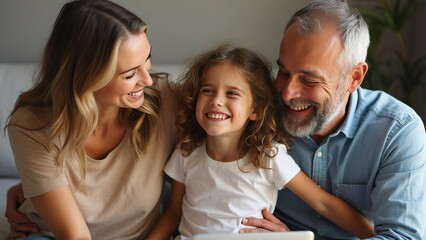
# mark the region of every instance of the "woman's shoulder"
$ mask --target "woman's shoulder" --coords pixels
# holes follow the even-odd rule
[[[40,108],[32,107],[20,107],[12,114],[9,121],[9,125],[14,125],[19,126],[24,128],[35,129],[40,128],[46,125],[48,121],[49,115],[49,111],[44,110]]]
[[[155,88],[159,91],[160,95],[159,118],[158,129],[160,134],[156,141],[158,143],[158,139],[162,139],[162,144],[171,148],[175,146],[177,138],[176,136],[175,117],[176,108],[177,104],[176,93],[173,89],[173,87],[170,82],[166,79],[157,79],[155,84]],[[166,149],[171,151],[173,149]]]
[[[177,95],[177,83],[168,79],[158,79],[156,83],[156,86],[157,88],[160,92],[161,98],[167,100],[165,101],[169,101],[173,99],[175,100]]]
[[[170,118],[174,119],[174,115],[176,111],[177,107],[177,98],[176,83],[172,81],[165,79],[160,79],[156,84],[157,89],[160,91],[161,101],[160,112],[162,112],[164,117]]]

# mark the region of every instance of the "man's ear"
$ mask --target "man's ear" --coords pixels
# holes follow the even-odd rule
[[[365,62],[360,62],[350,73],[350,77],[349,75],[350,81],[348,87],[348,91],[352,93],[353,92],[361,85],[366,74],[368,70],[368,64]]]

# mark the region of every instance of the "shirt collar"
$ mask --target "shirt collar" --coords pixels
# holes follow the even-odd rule
[[[358,102],[358,92],[360,89],[360,87],[350,95],[349,100],[349,107],[348,105],[346,117],[340,128],[340,131],[345,134],[348,138],[353,138],[355,134],[357,128],[358,122],[357,120],[359,116],[357,118],[356,113],[356,109]]]
[[[358,126],[359,120],[358,122],[359,116],[360,115],[356,116],[356,110],[358,102],[359,95],[358,91],[360,91],[361,87],[358,87],[358,89],[352,93],[349,97],[347,112],[346,116],[343,122],[339,128],[333,133],[331,133],[327,138],[327,142],[330,137],[334,137],[338,135],[339,135],[340,132],[346,135],[347,138],[353,138],[356,132],[356,130]],[[304,136],[306,137],[301,137],[303,138],[310,139],[310,141],[315,142],[311,137],[312,136]]]

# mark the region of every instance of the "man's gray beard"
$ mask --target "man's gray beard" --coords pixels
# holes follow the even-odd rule
[[[307,120],[304,119],[300,120],[291,118],[291,116],[287,115],[283,116],[283,125],[286,131],[291,135],[295,137],[300,137],[312,135],[321,129],[327,119],[325,112],[322,112],[318,113],[318,108],[316,108],[314,114],[311,119]]]
[[[291,135],[295,137],[301,137],[313,135],[315,134],[325,127],[332,120],[339,114],[341,110],[344,105],[343,98],[344,100],[344,93],[342,89],[338,89],[337,94],[333,101],[327,100],[321,105],[319,104],[311,104],[311,107],[314,108],[314,113],[308,120],[307,118],[299,120],[298,119],[294,119],[290,116],[284,113],[283,116],[283,125],[285,130]]]

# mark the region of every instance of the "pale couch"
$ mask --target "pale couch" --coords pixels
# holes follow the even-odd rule
[[[32,81],[36,65],[34,64],[18,64],[0,63],[0,124],[1,128],[0,145],[0,240],[6,239],[9,234],[9,226],[4,216],[7,190],[12,186],[19,183],[19,177],[16,170],[12,153],[7,135],[4,130],[5,123],[16,100],[20,92],[29,89],[32,85]],[[178,65],[167,65],[153,65],[152,69],[153,71],[170,73],[172,79],[176,79],[180,75],[181,67]]]
[[[13,185],[19,183],[19,178],[15,166],[12,154],[6,132],[4,130],[5,123],[16,100],[20,92],[31,87],[32,83],[32,77],[35,65],[33,64],[8,64],[0,63],[0,124],[1,128],[0,145],[0,239],[5,239],[9,234],[9,226],[4,216],[7,190]]]

